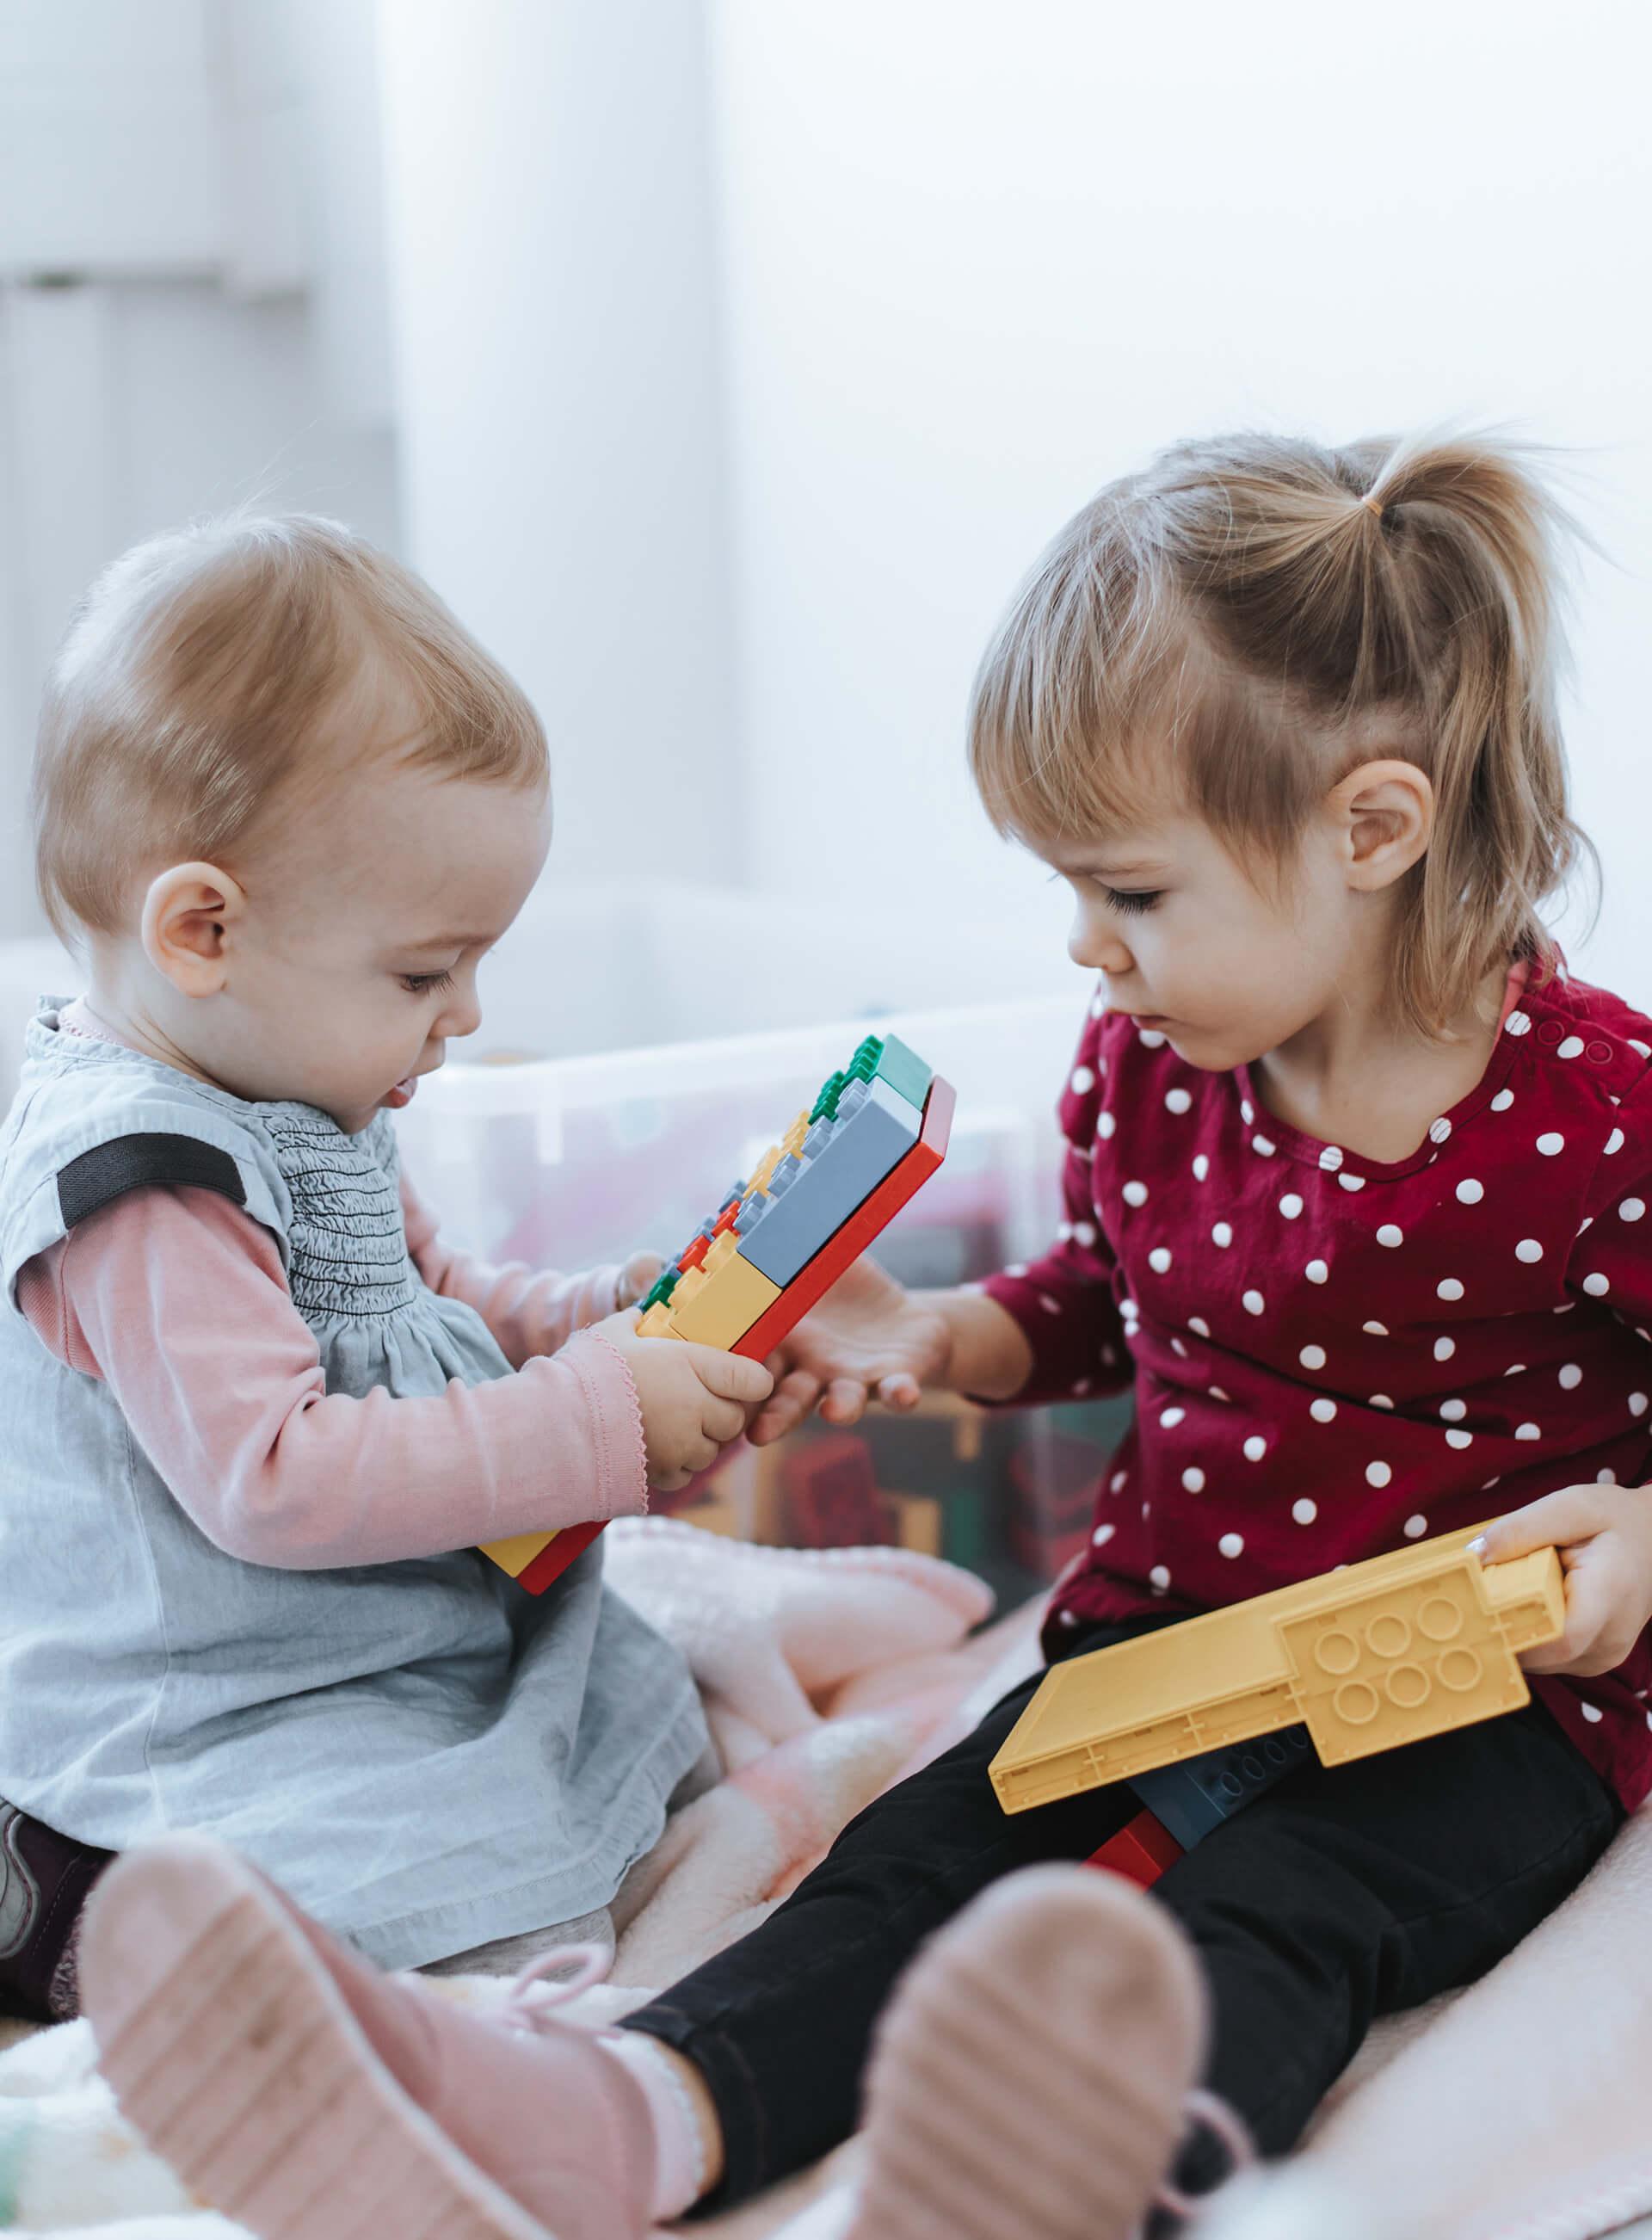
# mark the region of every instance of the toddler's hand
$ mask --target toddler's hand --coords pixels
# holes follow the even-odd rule
[[[1652,1490],[1587,1483],[1557,1490],[1498,1520],[1481,1537],[1481,1553],[1487,1563],[1508,1560],[1545,1546],[1555,1546],[1565,1573],[1566,1618],[1564,1632],[1557,1640],[1522,1652],[1518,1661],[1528,1672],[1600,1675],[1622,1663],[1652,1616]]]
[[[678,1491],[696,1473],[715,1463],[721,1448],[746,1431],[749,1410],[767,1398],[774,1384],[769,1370],[756,1363],[710,1347],[671,1338],[643,1338],[636,1336],[636,1313],[631,1309],[594,1327],[624,1357],[636,1390],[643,1422],[649,1485],[658,1491]]]
[[[645,1296],[657,1279],[664,1263],[660,1255],[639,1251],[630,1257],[621,1270],[616,1285],[616,1305],[620,1311],[628,1309]]]
[[[772,1397],[757,1416],[749,1434],[755,1446],[770,1443],[789,1432],[819,1404],[823,1418],[840,1426],[856,1423],[872,1397],[900,1411],[916,1407],[923,1383],[938,1377],[945,1367],[952,1341],[943,1316],[916,1301],[872,1260],[864,1257],[856,1262],[815,1309],[796,1325],[769,1361],[780,1376]]]

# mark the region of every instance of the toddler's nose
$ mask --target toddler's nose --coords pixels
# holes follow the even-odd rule
[[[1134,961],[1131,952],[1109,921],[1081,910],[1074,920],[1068,940],[1068,951],[1074,963],[1087,970],[1105,974],[1110,980],[1121,980],[1133,970]]]

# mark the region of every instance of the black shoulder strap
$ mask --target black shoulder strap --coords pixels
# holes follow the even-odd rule
[[[66,1232],[123,1194],[140,1187],[160,1184],[189,1185],[216,1190],[239,1206],[246,1203],[246,1193],[236,1160],[229,1152],[187,1134],[138,1133],[110,1140],[77,1157],[58,1172],[57,1182],[61,1218]]]

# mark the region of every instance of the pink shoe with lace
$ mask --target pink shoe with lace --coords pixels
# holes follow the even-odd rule
[[[1087,1868],[1049,1866],[1023,1870],[985,1891],[929,1943],[899,1985],[877,2036],[866,2088],[867,2158],[859,2208],[849,2240],[1130,2240],[1151,2204],[1189,2208],[1162,2181],[1188,2117],[1219,2130],[1236,2164],[1250,2158],[1242,2128],[1222,2104],[1191,2088],[1202,2063],[1207,2030],[1205,1990],[1192,1949],[1164,1911],[1118,1877]]]
[[[641,2240],[650,2230],[655,2137],[641,2090],[590,2033],[550,2020],[543,2010],[604,1971],[608,1957],[582,1947],[553,1950],[519,1980],[502,2016],[469,2012],[417,1978],[383,1975],[303,1917],[263,1877],[228,1850],[204,1838],[179,1837],[124,1856],[108,1870],[89,1904],[79,1955],[83,2009],[93,2023],[103,2070],[130,2121],[197,2195],[269,2240]],[[583,1957],[582,1977],[564,1986],[534,1985],[532,1977]]]

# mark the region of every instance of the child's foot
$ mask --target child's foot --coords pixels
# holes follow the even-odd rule
[[[83,2008],[93,2022],[103,2070],[128,2118],[196,2192],[268,2240],[638,2240],[649,2230],[655,2156],[652,2130],[641,2090],[590,2034],[517,2009],[515,2019],[469,2013],[416,1979],[382,1975],[301,1916],[255,1870],[216,1843],[183,1837],[126,1856],[108,1870],[89,1905],[79,1956]]]
[[[1025,1870],[989,1890],[931,1942],[897,1990],[876,2043],[866,2091],[867,2161],[859,2210],[849,2240],[1125,2240],[1138,2230],[1183,2130],[1184,2106],[1202,2063],[1206,2030],[1204,1988],[1191,1950],[1165,1913],[1116,1877],[1082,1867]]]

